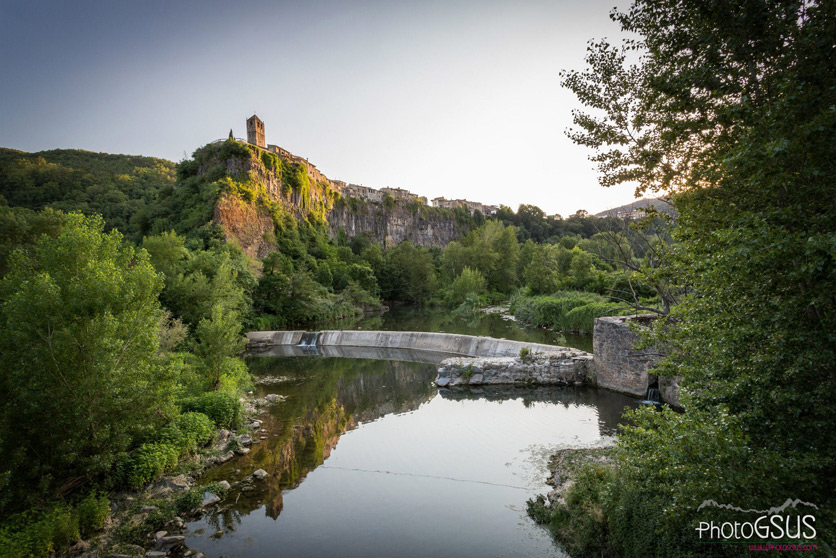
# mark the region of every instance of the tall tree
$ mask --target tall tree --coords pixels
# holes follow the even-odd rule
[[[11,485],[2,491],[7,496],[16,495],[21,487],[65,487],[108,470],[119,452],[127,450],[134,439],[148,434],[172,411],[172,383],[166,367],[158,359],[158,326],[162,313],[157,298],[163,285],[145,251],[126,246],[117,230],[104,234],[102,218],[69,214],[57,236],[42,236],[33,247],[12,253],[8,273],[0,283],[0,392],[0,472]]]
[[[672,311],[657,340],[669,350],[660,372],[682,377],[686,408],[685,415],[640,416],[622,437],[620,487],[645,509],[642,517],[621,509],[621,520],[634,530],[651,529],[666,536],[621,544],[620,554],[643,555],[663,552],[662,544],[683,544],[699,503],[705,499],[762,509],[794,497],[817,504],[822,543],[833,544],[836,474],[836,430],[832,426],[836,405],[836,183],[836,67],[833,63],[836,9],[834,1],[714,1],[637,0],[628,11],[611,16],[637,38],[617,48],[605,42],[591,43],[587,71],[564,73],[565,82],[591,111],[575,113],[576,129],[569,134],[576,142],[594,148],[603,186],[635,180],[638,193],[659,190],[677,193],[674,199],[679,213],[674,270],[689,293]]]

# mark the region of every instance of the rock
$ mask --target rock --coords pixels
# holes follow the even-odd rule
[[[223,536],[224,532],[223,530],[219,530],[209,536],[211,537],[209,538],[220,538]]]
[[[167,536],[157,541],[157,549],[163,551],[167,552],[185,545],[185,536]]]
[[[203,501],[201,506],[205,507],[216,503],[220,501],[220,497],[212,493],[208,492],[203,492]]]
[[[204,553],[197,553],[199,554],[195,555],[195,558],[205,558],[205,557]]]
[[[224,479],[217,484],[225,490],[229,490],[231,487],[230,483]]]
[[[168,554],[167,552],[159,551],[149,551],[145,553],[145,557],[148,558],[164,558],[169,555]]]
[[[268,474],[265,470],[261,469],[257,469],[252,475],[253,477],[259,480],[262,480],[268,476]]]
[[[230,460],[234,457],[234,452],[230,450],[225,453],[218,456],[217,457],[217,462],[220,463],[224,463]]]
[[[156,506],[142,506],[139,511],[139,513],[149,513],[153,511],[155,511],[159,508]]]
[[[479,385],[483,383],[483,378],[484,380],[483,374],[479,373],[472,375],[469,381],[470,386],[471,385]]]
[[[256,430],[262,426],[263,422],[260,420],[255,420],[250,423],[250,428],[254,430]]]
[[[245,448],[237,448],[235,451],[236,454],[241,455],[245,455],[249,453],[250,452],[250,448]]]
[[[279,395],[277,394],[269,394],[264,397],[264,399],[269,403],[273,404],[277,403],[279,399]]]
[[[168,533],[167,531],[158,531],[157,533],[156,531],[154,538],[157,540],[159,540],[165,537]]]
[[[449,377],[439,377],[435,382],[438,387],[444,387],[450,384],[450,380],[451,381]]]
[[[108,553],[107,558],[130,558],[132,557],[126,554],[109,554]]]
[[[167,487],[175,491],[184,491],[188,490],[192,486],[189,480],[186,476],[181,474],[170,478],[165,479],[162,484]]]
[[[238,443],[244,446],[247,446],[252,444],[252,437],[247,434],[242,434],[244,435],[237,436],[235,439]]]

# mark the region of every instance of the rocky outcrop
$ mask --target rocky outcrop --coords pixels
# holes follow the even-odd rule
[[[226,194],[222,196],[215,207],[213,219],[215,223],[223,226],[225,237],[228,242],[238,245],[249,258],[262,259],[276,249],[273,220],[267,211],[251,203],[245,202],[231,195]]]
[[[576,350],[567,348],[560,351],[533,354],[526,357],[505,357],[471,358],[454,357],[442,361],[438,369],[436,384],[440,387],[467,385],[512,384],[535,385],[594,385],[595,379],[592,363],[592,355]]]
[[[334,208],[327,215],[331,237],[336,236],[341,228],[351,238],[360,235],[367,235],[372,242],[380,243],[385,247],[393,247],[406,239],[415,245],[424,247],[445,246],[452,241],[462,237],[451,211],[423,206],[413,202],[397,201],[389,207],[382,203],[364,202],[353,206],[346,204]]]

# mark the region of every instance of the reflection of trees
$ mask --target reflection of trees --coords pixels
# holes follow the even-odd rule
[[[264,504],[268,517],[277,518],[283,507],[282,491],[298,486],[307,474],[323,463],[334,449],[343,433],[355,428],[359,422],[368,422],[390,413],[400,413],[415,409],[435,393],[432,381],[436,373],[435,366],[404,362],[355,360],[300,357],[280,359],[258,359],[253,371],[288,376],[290,381],[274,387],[289,398],[285,402],[271,409],[270,413],[261,417],[270,437],[262,442],[253,445],[251,452],[220,467],[208,475],[209,480],[236,480],[259,468],[269,472],[267,479],[235,486],[226,499],[235,503],[233,509],[245,514]]]

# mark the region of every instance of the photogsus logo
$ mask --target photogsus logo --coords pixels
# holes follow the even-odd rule
[[[787,499],[782,505],[764,510],[746,509],[728,504],[721,504],[711,500],[704,500],[697,509],[698,513],[705,508],[716,508],[748,514],[757,514],[756,518],[740,521],[726,521],[719,523],[712,521],[700,521],[695,529],[699,536],[700,542],[713,543],[744,544],[749,543],[749,551],[815,551],[818,547],[813,542],[817,535],[815,525],[816,519],[812,511],[818,509],[817,505],[797,499]],[[786,512],[789,507],[795,510],[801,505],[811,508],[810,513],[797,512],[791,514]]]

